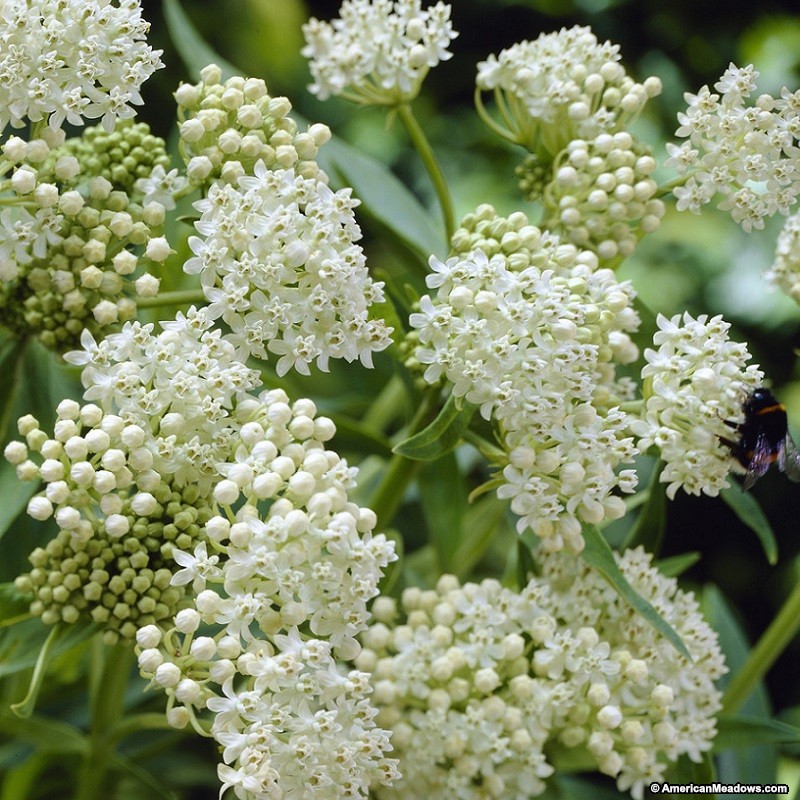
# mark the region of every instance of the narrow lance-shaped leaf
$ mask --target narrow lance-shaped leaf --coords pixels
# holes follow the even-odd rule
[[[666,499],[666,485],[660,481],[663,466],[663,462],[659,462],[654,468],[649,486],[647,499],[643,505],[635,522],[625,540],[624,548],[630,548],[642,545],[649,553],[658,554],[666,527],[667,504]]]
[[[217,54],[200,35],[177,0],[164,0],[164,15],[171,39],[184,63],[189,71],[199,75],[200,70],[213,62],[221,68],[223,81],[232,76],[241,74],[241,71]]]
[[[463,400],[456,399],[451,395],[438,415],[425,429],[395,446],[394,452],[407,458],[416,460],[431,461],[441,457],[455,448],[466,430],[477,407]]]
[[[454,455],[451,451],[439,459],[425,464],[421,470],[418,485],[422,507],[429,532],[437,554],[440,570],[444,572],[452,572],[455,567],[453,556],[461,541],[464,531],[463,520],[467,507],[468,491]]]
[[[658,613],[649,602],[639,595],[628,582],[615,561],[613,552],[597,527],[593,525],[583,525],[583,534],[586,545],[582,555],[586,562],[596,569],[631,607],[639,613],[646,622],[669,641],[679,652],[691,660],[691,656],[680,636]]]
[[[778,549],[776,540],[770,523],[754,496],[741,490],[738,486],[722,489],[719,496],[734,512],[740,520],[758,536],[769,564],[774,565],[778,560]]]
[[[745,715],[720,715],[717,720],[718,733],[714,743],[714,750],[719,751],[731,748],[749,748],[756,744],[793,744],[800,743],[800,728],[773,719],[753,717]]]

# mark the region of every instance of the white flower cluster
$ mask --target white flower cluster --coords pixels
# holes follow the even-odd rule
[[[224,749],[219,774],[224,790],[230,786],[239,798],[303,797],[313,788],[314,798],[365,798],[371,782],[389,782],[396,777],[395,763],[385,757],[390,748],[387,733],[375,726],[367,676],[355,670],[339,670],[335,657],[352,659],[360,649],[354,637],[367,627],[367,601],[377,595],[382,569],[395,559],[393,545],[382,535],[372,536],[376,516],[348,499],[356,471],[323,445],[334,433],[333,423],[317,414],[310,399],[289,405],[286,395],[278,389],[250,400],[233,459],[219,467],[225,477],[214,488],[216,514],[205,524],[206,539],[191,552],[173,552],[182,569],[173,577],[173,585],[193,584],[195,606],[179,613],[166,636],[155,626],[138,631],[141,672],[169,695],[168,716],[173,726],[200,725],[197,714],[206,708],[214,714],[209,731]],[[258,509],[268,500],[267,512]]]
[[[12,135],[2,147],[5,165],[11,171],[0,219],[0,323],[21,338],[35,334],[45,346],[64,352],[76,346],[84,327],[98,335],[136,315],[135,295],[151,296],[157,293],[160,280],[148,272],[133,278],[144,266],[159,265],[173,252],[161,232],[165,217],[165,206],[157,202],[140,203],[125,178],[142,166],[149,170],[152,159],[166,158],[163,141],[149,134],[147,126],[121,125],[121,130],[103,134],[104,143],[118,145],[144,139],[151,147],[151,153],[129,152],[124,158],[118,148],[116,164],[100,156],[91,143],[97,141],[96,128],[85,129],[86,136],[64,142],[64,132],[45,129],[42,138],[28,141]],[[133,248],[144,250],[138,256]]]
[[[615,134],[601,134],[592,141],[574,139],[556,160],[553,171],[553,179],[544,189],[544,204],[553,221],[551,229],[580,247],[593,250],[602,262],[612,262],[631,255],[642,235],[656,231],[665,210],[665,204],[655,197],[658,186],[651,176],[657,166],[648,149],[637,142],[631,134],[623,131]]]
[[[645,409],[643,419],[635,423],[634,430],[643,438],[637,443],[643,451],[652,445],[656,445],[665,464],[660,481],[668,483],[667,494],[672,499],[679,488],[691,494],[716,496],[728,484],[726,479],[735,463],[728,448],[720,441],[720,437],[731,437],[731,430],[724,421],[742,422],[742,402],[748,394],[762,384],[764,375],[757,366],[746,364],[750,357],[746,345],[728,340],[729,326],[720,316],[701,315],[696,320],[686,313],[669,318],[658,315],[658,331],[653,338],[658,350],[646,349],[645,356],[647,363],[643,369]]]
[[[183,587],[169,587],[174,568],[173,547],[192,548],[201,538],[203,524],[210,516],[211,486],[220,480],[219,465],[233,458],[242,416],[250,409],[245,391],[257,385],[259,376],[234,359],[233,348],[202,314],[193,311],[166,324],[161,335],[152,335],[152,326],[128,322],[121,331],[96,344],[88,332],[83,332],[84,351],[66,355],[69,362],[83,366],[84,406],[68,399],[59,404],[53,437],[48,437],[30,415],[19,419],[19,430],[26,442],[11,442],[4,451],[22,480],[42,480],[46,487],[29,501],[28,514],[39,521],[54,517],[60,533],[44,547],[31,553],[32,571],[18,580],[18,589],[34,597],[31,609],[47,623],[74,622],[85,615],[103,625],[109,642],[119,635],[131,638],[139,626],[172,617],[184,595]]]
[[[310,69],[315,82],[309,86],[309,91],[324,100],[333,95],[340,95],[361,104],[393,105],[411,101],[418,93],[422,83],[430,68],[451,57],[448,47],[455,36],[450,19],[450,6],[440,2],[423,10],[419,0],[344,0],[339,11],[340,16],[331,23],[312,18],[302,29],[307,44],[300,53],[310,59]]]
[[[800,304],[800,213],[796,213],[787,219],[778,238],[774,261],[765,276],[770,285],[784,292],[796,302]]]
[[[320,178],[304,178],[292,169],[271,169],[259,161],[252,176],[241,177],[236,186],[219,182],[211,187],[207,198],[194,204],[202,215],[196,226],[201,236],[189,238],[194,255],[183,266],[188,274],[199,274],[209,305],[206,312],[214,319],[222,318],[232,329],[230,337],[242,353],[267,358],[270,352],[279,356],[276,369],[280,376],[292,368],[307,375],[312,361],[325,371],[330,358],[359,359],[370,367],[372,354],[390,345],[390,330],[382,320],[369,320],[370,305],[383,301],[382,283],[373,282],[368,274],[363,252],[356,242],[361,235],[352,210],[357,203],[348,188],[334,193]]]
[[[666,163],[688,176],[685,182],[673,190],[679,210],[688,210],[697,213],[718,194],[723,197],[717,208],[729,211],[733,219],[746,231],[763,228],[765,218],[778,212],[787,216],[800,191],[800,147],[800,92],[791,93],[784,88],[778,100],[766,94],[759,95],[754,104],[746,107],[745,102],[755,90],[758,73],[752,65],[740,69],[731,64],[715,87],[717,94],[704,85],[697,94],[685,93],[688,109],[678,115],[679,127],[675,134],[688,140],[680,145],[668,144],[669,158]]]
[[[519,225],[525,215],[515,215],[516,231],[503,238],[513,252],[488,256],[480,249],[440,262],[432,257],[428,286],[437,291],[435,298],[425,295],[420,301],[420,311],[409,317],[418,341],[415,357],[425,368],[424,379],[433,384],[446,377],[454,395],[480,406],[482,417],[499,421],[508,461],[498,495],[512,500],[511,508],[519,515],[518,529],[532,528],[553,551],[566,547],[575,552],[582,549],[581,521],[596,522],[624,514],[624,503],[612,490],[632,491],[637,480],[632,470],[614,471],[619,464],[631,461],[637,452],[627,428],[629,419],[618,407],[623,389],[616,381],[615,364],[634,361],[638,352],[627,333],[637,328],[639,319],[632,306],[633,291],[628,283],[619,283],[610,270],[598,269],[595,255],[566,244],[530,225]],[[454,241],[474,239],[468,233],[457,232]],[[477,215],[493,216],[492,208],[480,208]]]
[[[238,423],[235,410],[246,398],[245,393],[259,386],[260,375],[237,360],[233,346],[224,340],[205,311],[191,308],[186,315],[179,313],[174,320],[161,323],[162,331],[154,335],[152,324],[127,323],[121,331],[97,343],[87,331],[81,336],[83,350],[65,354],[65,361],[83,367],[81,374],[85,399],[99,404],[105,412],[118,414],[124,421],[141,429],[143,438],[137,446],[147,450],[147,469],[160,476],[172,476],[182,484],[199,482],[205,490],[217,472],[217,463],[225,457]]]
[[[701,617],[697,601],[650,565],[650,556],[640,548],[616,557],[620,568],[634,588],[657,609],[681,637],[694,660],[687,659],[636,615],[603,579],[580,560],[541,552],[542,573],[517,594],[494,580],[460,586],[453,576],[442,576],[435,590],[407,589],[402,597],[402,622],[397,621],[394,600],[377,600],[373,610],[377,620],[361,638],[365,647],[355,664],[371,674],[379,725],[390,728],[403,779],[375,793],[380,800],[408,797],[523,800],[546,791],[545,780],[555,769],[544,754],[547,745],[578,749],[639,800],[649,782],[662,780],[667,764],[685,754],[697,761],[711,746],[721,697],[713,682],[726,671],[714,631]]]
[[[0,130],[10,123],[14,127],[22,127],[27,119],[34,123],[45,120],[54,131],[64,124],[82,125],[85,119],[101,119],[105,128],[112,131],[116,119],[124,119],[136,115],[132,106],[143,103],[139,90],[142,84],[161,66],[160,51],[153,51],[144,40],[150,25],[142,18],[139,0],[70,0],[1,0],[0,39],[4,43],[0,60]]]
[[[228,183],[235,183],[242,175],[251,174],[256,163],[262,161],[271,169],[293,169],[303,177],[314,178],[323,175],[315,160],[319,147],[330,139],[330,130],[323,124],[312,124],[306,132],[298,131],[297,125],[289,116],[292,106],[286,97],[271,97],[263,80],[234,76],[222,83],[220,67],[211,63],[201,71],[199,84],[181,84],[175,93],[178,109],[180,151],[187,168],[187,175],[197,185],[207,185],[219,177]]]
[[[625,129],[639,114],[647,100],[661,93],[661,81],[651,76],[642,85],[633,81],[620,63],[619,46],[607,42],[600,44],[590,28],[575,26],[519,43],[478,64],[477,86],[480,91],[495,91],[500,106],[508,110],[503,119],[511,128],[506,135],[536,155],[546,164],[574,139],[592,140],[602,133],[614,133]]]

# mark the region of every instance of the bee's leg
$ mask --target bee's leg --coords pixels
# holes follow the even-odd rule
[[[729,448],[731,452],[731,456],[737,460],[743,467],[747,468],[749,464],[749,459],[747,451],[743,449],[741,445],[738,441],[732,440],[718,435],[718,440]]]
[[[722,420],[723,423],[728,426],[736,430],[741,430],[741,424],[730,420]]]

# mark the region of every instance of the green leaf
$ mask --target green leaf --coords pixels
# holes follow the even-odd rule
[[[463,531],[462,521],[467,507],[467,490],[464,479],[456,461],[455,455],[451,452],[433,462],[426,463],[421,471],[418,483],[422,508],[430,535],[435,548],[441,572],[452,572],[455,566],[453,555],[460,544]]]
[[[217,54],[200,35],[177,0],[165,0],[163,7],[165,20],[170,33],[170,37],[187,69],[195,75],[199,75],[200,70],[211,63],[217,64],[221,68],[223,81],[233,76],[240,75],[241,71]]]
[[[463,533],[452,558],[452,570],[461,579],[465,579],[480,561],[506,521],[507,502],[494,495],[484,497],[468,509],[463,521]]]
[[[560,791],[560,796],[567,800],[619,800],[623,795],[614,788],[575,776],[556,774],[551,778]]]
[[[650,553],[657,554],[660,549],[666,527],[667,504],[666,493],[666,485],[659,480],[664,464],[660,461],[653,470],[648,490],[648,497],[626,539],[622,549],[631,548],[641,545]]]
[[[733,611],[717,587],[708,585],[703,591],[702,600],[703,613],[709,623],[718,633],[720,645],[730,672],[719,680],[720,688],[724,690],[732,675],[741,670],[748,656],[749,646],[747,639]],[[757,782],[775,783],[777,768],[777,756],[775,746],[756,745],[742,750],[727,750],[718,754],[719,780],[734,783],[738,781],[749,783]],[[762,682],[744,703],[740,713],[749,717],[769,721],[773,717],[768,694]]]
[[[737,486],[733,486],[720,491],[720,495],[723,500],[734,512],[740,520],[758,536],[769,564],[774,566],[778,560],[778,548],[774,533],[768,519],[753,495],[743,491]]]
[[[732,748],[748,748],[756,744],[795,744],[800,743],[800,728],[772,719],[761,718],[742,715],[723,715],[717,717],[718,734],[714,742],[715,753]]]
[[[3,380],[0,384],[0,444],[4,444],[16,435],[15,419],[13,419],[14,409],[14,401],[22,376],[22,364],[25,351],[25,343],[11,338],[5,338],[0,346],[0,372],[3,376]]]
[[[355,195],[361,200],[363,210],[408,248],[419,256],[425,264],[432,253],[444,258],[449,248],[440,226],[433,224],[431,212],[423,206],[409,190],[381,161],[358,150],[334,136],[320,151],[317,158],[319,164],[330,176],[337,179],[342,185],[352,187]]]
[[[0,539],[7,532],[14,521],[27,506],[28,501],[39,488],[39,481],[21,481],[16,475],[15,467],[4,460],[0,453],[0,497],[2,501],[0,505]]]
[[[3,713],[0,717],[0,731],[10,736],[21,739],[35,746],[37,750],[44,752],[74,755],[85,755],[89,749],[89,743],[87,737],[78,729],[73,726],[56,719],[35,716],[23,719]]]
[[[662,574],[668,577],[678,577],[699,561],[701,557],[701,553],[696,551],[686,553],[662,559],[655,562],[656,566]]]
[[[168,787],[163,784],[155,775],[141,767],[129,758],[119,752],[115,752],[111,754],[109,759],[111,767],[115,770],[125,773],[131,776],[144,786],[149,789],[148,797],[160,797],[166,800],[175,800],[176,796],[174,792]]]
[[[663,636],[683,655],[691,661],[691,656],[684,643],[675,631],[658,613],[651,604],[638,594],[628,582],[616,563],[612,550],[596,526],[587,524],[583,526],[583,534],[586,545],[582,555],[585,561],[598,571],[626,602],[652,627]]]
[[[664,777],[666,782],[673,784],[712,783],[717,779],[714,762],[708,753],[703,753],[700,763],[693,761],[686,755],[681,756],[678,761],[669,765]],[[647,796],[652,797],[659,796],[648,791]],[[688,794],[677,794],[678,797],[688,797]]]
[[[392,453],[391,442],[379,432],[345,415],[330,411],[326,411],[326,416],[334,422],[336,429],[334,444],[338,452],[351,451],[364,455],[376,455],[386,458],[390,458]]]
[[[477,407],[463,400],[459,400],[451,395],[438,415],[425,429],[395,446],[392,451],[412,460],[433,461],[452,451],[459,442]]]
[[[44,625],[39,618],[30,618],[9,627],[0,629],[0,678],[28,669],[33,667],[51,631],[51,627]],[[53,659],[89,638],[98,629],[92,624],[79,622],[65,627],[54,643],[50,656]]]

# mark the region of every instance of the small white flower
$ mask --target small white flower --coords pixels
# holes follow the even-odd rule
[[[665,465],[660,480],[669,484],[666,494],[673,499],[679,487],[691,494],[703,493],[715,496],[728,484],[726,479],[735,463],[720,437],[730,437],[731,431],[724,421],[740,421],[742,417],[742,402],[748,394],[763,382],[763,374],[756,365],[746,365],[750,357],[746,345],[728,340],[729,325],[719,316],[709,318],[706,314],[694,319],[688,313],[667,318],[659,314],[654,344],[659,348],[645,350],[646,365],[643,369],[645,406],[644,419],[635,425],[638,433],[642,438],[638,446],[643,450],[655,444]]]
[[[0,83],[0,130],[6,126],[21,127],[28,119],[32,122],[47,121],[51,129],[56,130],[66,121],[73,125],[82,125],[85,119],[101,119],[107,131],[112,131],[116,119],[134,116],[132,105],[141,105],[140,87],[161,64],[159,51],[153,51],[144,41],[150,25],[142,18],[139,0],[121,0],[117,4],[92,0],[72,0],[67,4],[53,0],[10,0],[3,5],[0,33],[4,45],[0,63],[0,72],[6,77]]]
[[[719,196],[718,208],[729,212],[734,220],[746,231],[763,228],[765,219],[777,212],[787,216],[800,191],[800,164],[797,145],[800,138],[796,97],[784,88],[779,99],[761,94],[751,106],[745,104],[755,89],[758,74],[751,64],[741,69],[732,63],[715,86],[716,93],[704,85],[697,94],[686,93],[687,110],[678,114],[679,127],[675,135],[688,139],[680,147],[668,145],[669,158],[665,163],[687,176],[685,182],[674,189],[678,209],[699,213],[701,207]]]
[[[591,140],[603,133],[614,133],[624,129],[636,118],[648,99],[661,93],[661,82],[653,76],[640,85],[628,77],[619,61],[619,47],[608,42],[600,43],[588,27],[575,26],[539,36],[536,40],[518,43],[478,64],[477,87],[483,91],[500,91],[507,97],[505,122],[513,127],[508,135],[536,155],[548,154],[550,161],[573,139]]]
[[[452,56],[448,49],[451,41],[457,36],[450,21],[450,6],[440,2],[423,10],[421,0],[343,0],[338,18],[329,23],[313,18],[302,27],[307,45],[300,52],[310,60],[310,69],[315,82],[308,89],[323,100],[332,95],[342,95],[358,103],[391,105],[412,100],[416,96],[429,69]]]

